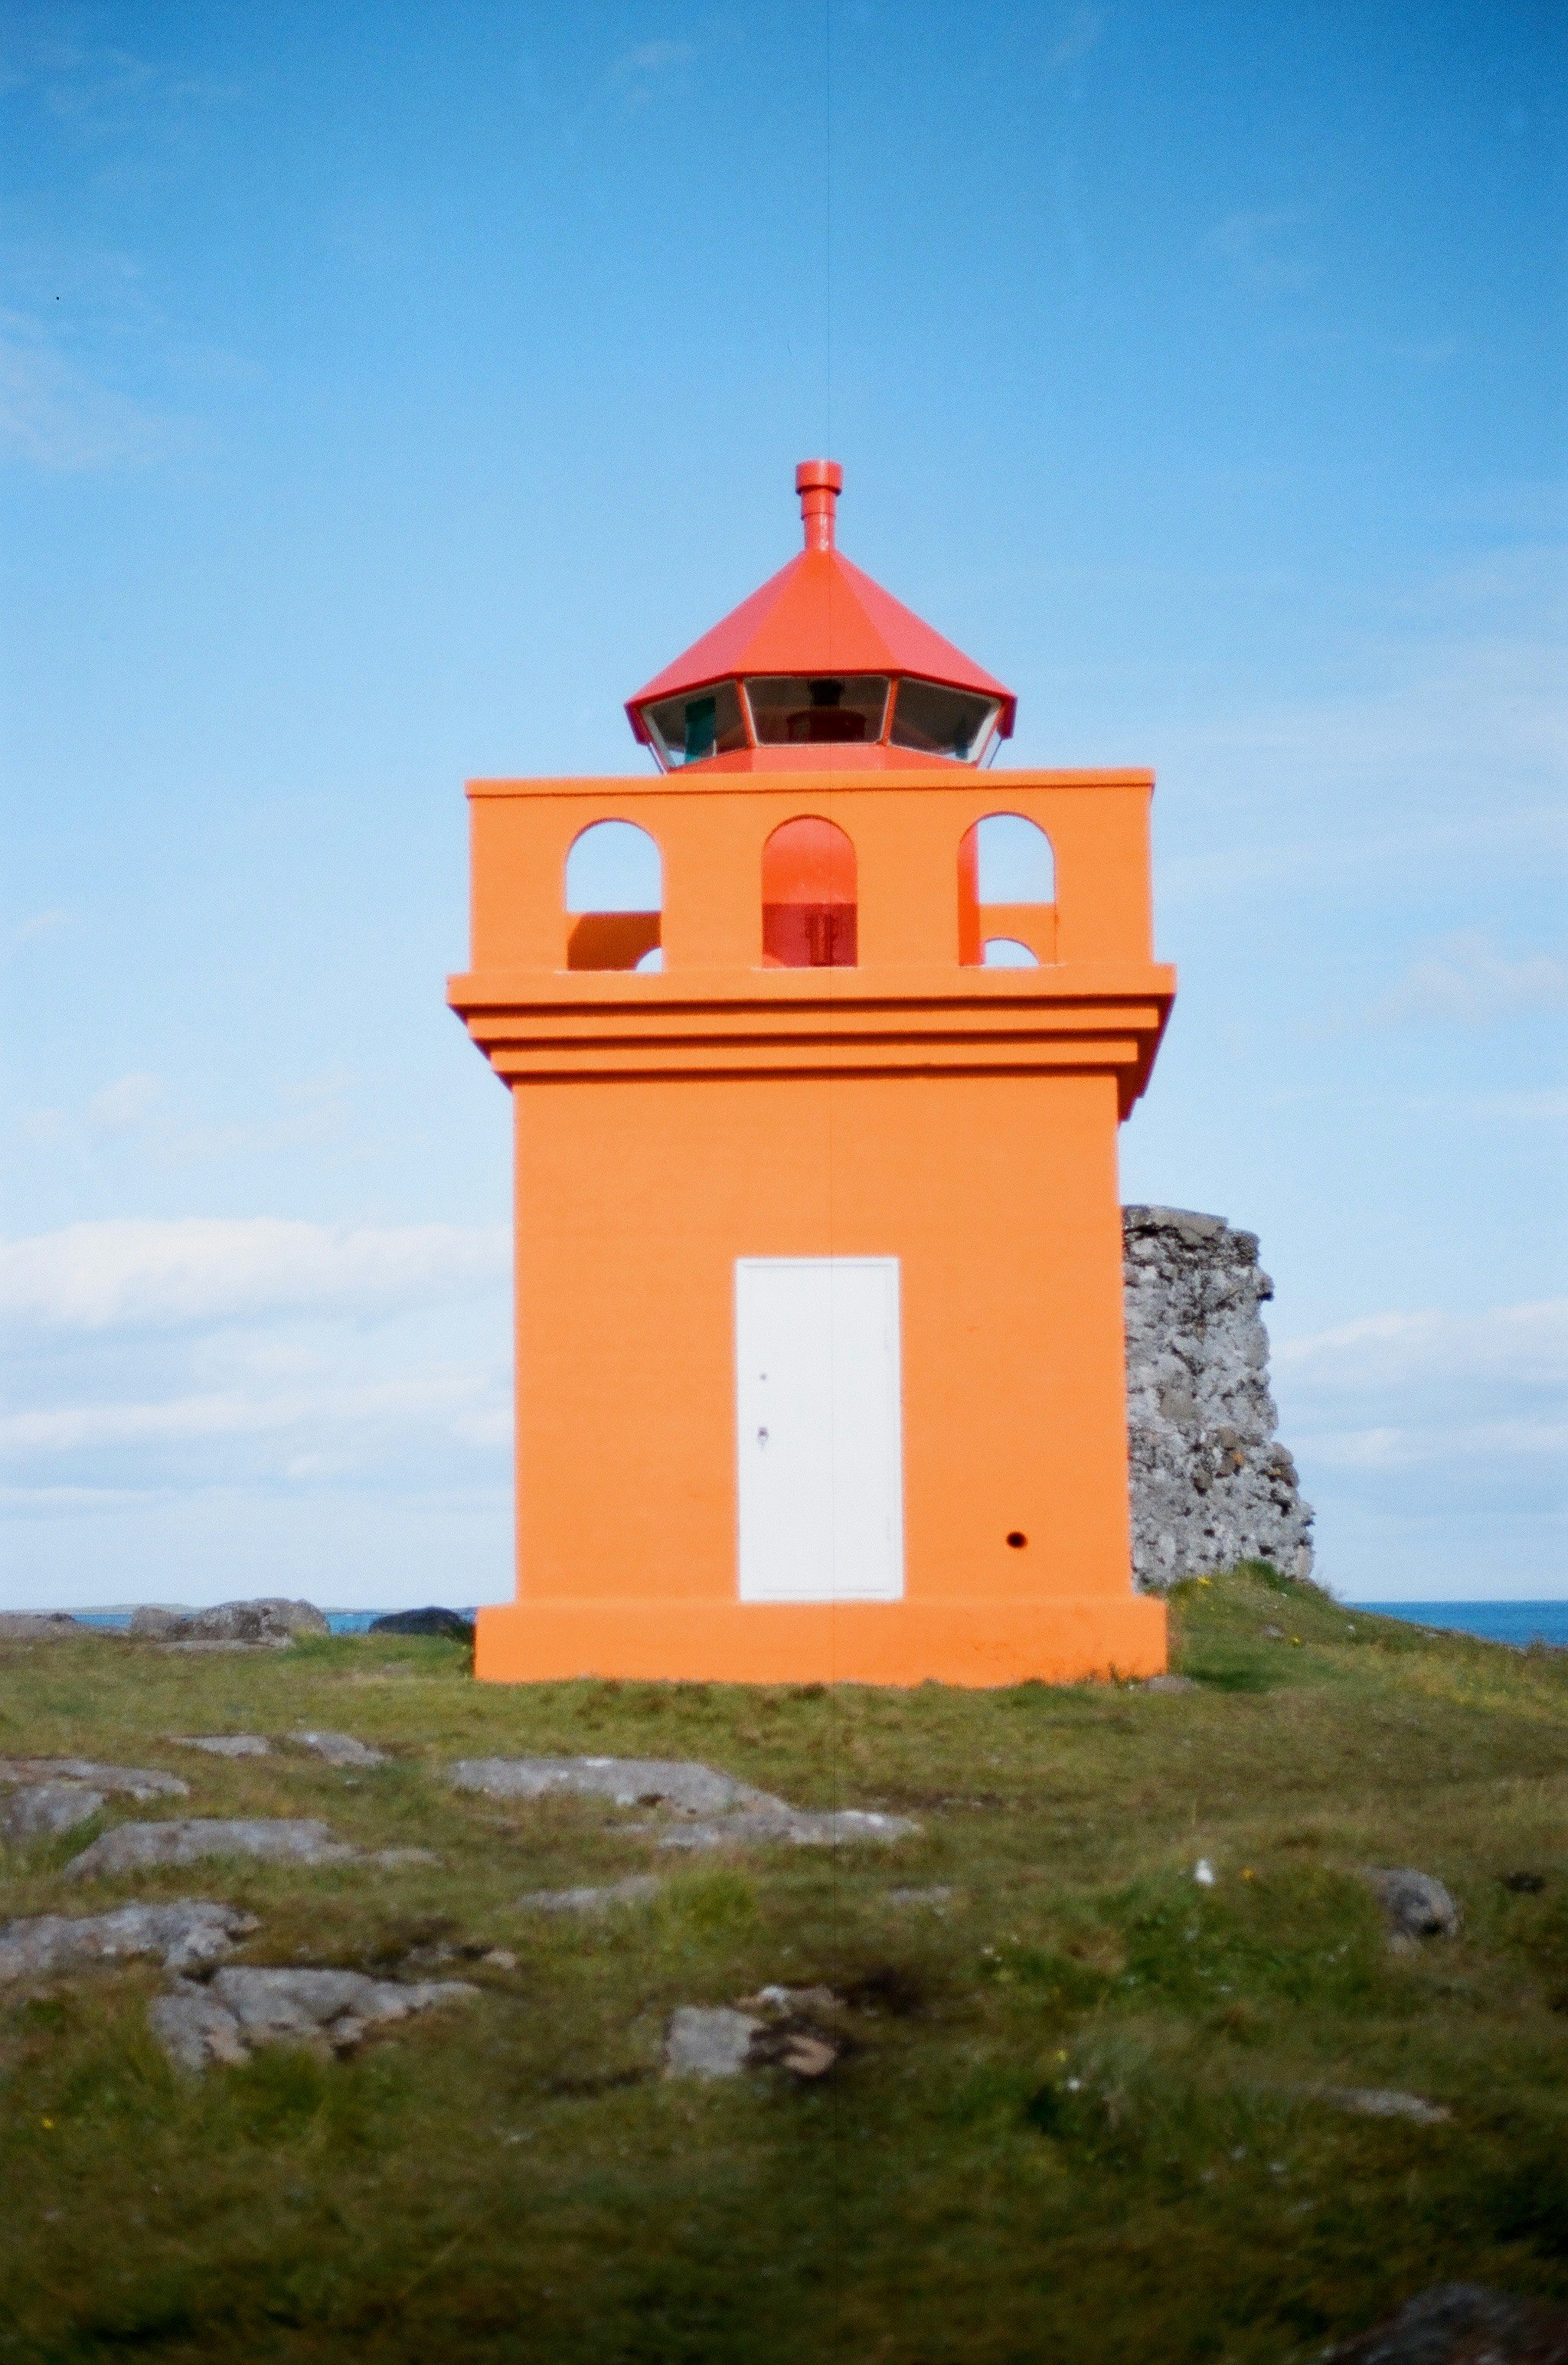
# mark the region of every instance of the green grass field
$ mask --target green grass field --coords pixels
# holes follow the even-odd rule
[[[1178,2360],[1304,2360],[1440,2279],[1568,2296],[1568,1655],[1420,1633],[1253,1569],[1178,1591],[1176,1661],[1198,1687],[1172,1697],[1107,1687],[968,1693],[608,1685],[479,1687],[456,1644],[343,1639],[252,1655],[185,1656],[103,1639],[0,1650],[0,1754],[80,1755],[178,1771],[192,1798],[106,1815],[316,1813],[351,1842],[437,1849],[439,1866],[289,1868],[235,1862],[84,1885],[61,1872],[95,1827],[6,1859],[4,1918],[191,1894],[247,1906],[262,1923],[237,1960],[474,1978],[478,2003],[391,2032],[341,2063],[281,2050],[191,2082],[174,2074],[146,2032],[155,1967],[105,1967],[0,1992],[6,2202],[0,2215],[0,2359],[574,2360],[574,2365],[887,2359],[902,2365],[1178,2365]],[[436,1776],[455,1756],[543,1752],[697,1757],[806,1805],[881,1806],[917,1815],[924,1834],[900,1847],[662,1859],[604,1806],[459,1797]],[[711,2087],[659,2076],[664,2023],[678,2003],[727,2003],[770,1981],[834,1988],[844,2059],[814,2084],[773,2070]],[[1464,1915],[1461,1936],[1393,1954],[1356,1866],[1417,1866],[1448,1882]],[[301,1754],[223,1762],[171,1745],[170,1734],[326,1727],[385,1746],[394,1762],[353,1777]],[[671,1874],[663,1898],[585,1925],[520,1911],[523,1892],[653,1868]],[[1450,2110],[1441,2125],[1348,2115],[1322,2088],[1400,2088]],[[944,1910],[890,1903],[890,1889],[938,1883],[956,1892]]]

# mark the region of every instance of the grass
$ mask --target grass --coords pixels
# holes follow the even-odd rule
[[[349,1840],[436,1848],[440,1865],[306,1871],[234,1863],[84,1885],[61,1878],[80,1835],[7,1860],[4,1914],[98,1910],[129,1896],[218,1896],[261,1917],[241,1959],[468,1976],[485,1990],[471,2011],[402,2030],[342,2064],[277,2051],[193,2084],[174,2076],[145,2031],[152,1967],[106,1968],[0,1993],[0,2086],[8,2198],[0,2217],[0,2365],[10,2359],[573,2360],[573,2365],[787,2365],[844,2357],[922,2365],[1301,2363],[1439,2279],[1568,2297],[1568,1657],[1401,1627],[1255,1567],[1176,1593],[1177,1660],[1198,1687],[1172,1697],[1103,1687],[976,1692],[616,1685],[478,1687],[460,1647],[438,1642],[317,1641],[267,1656],[183,1656],[101,1639],[0,1652],[0,1754],[82,1754],[178,1770],[192,1799],[106,1815],[319,1813]],[[433,1776],[455,1755],[554,1751],[699,1757],[804,1803],[871,1805],[914,1812],[924,1834],[901,1850],[678,1861],[662,1900],[584,1928],[520,1912],[520,1895],[647,1866],[652,1844],[602,1808],[458,1797]],[[724,2087],[666,2083],[656,2075],[663,2023],[677,2003],[730,2001],[773,1979],[846,1994],[843,2064],[815,2086],[774,2071]],[[1354,1867],[1370,1862],[1433,1871],[1461,1901],[1462,1935],[1394,1956]],[[171,1733],[344,1730],[394,1753],[386,1766],[349,1777],[302,1754],[225,1762],[172,1746]],[[1451,2110],[1442,2126],[1344,2115],[1321,2089],[1398,2086]],[[950,1886],[945,1911],[889,1905],[890,1888]]]

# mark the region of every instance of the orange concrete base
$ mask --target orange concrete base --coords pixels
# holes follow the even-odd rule
[[[771,1604],[633,1599],[518,1602],[478,1610],[475,1673],[480,1679],[518,1682],[596,1677],[771,1684],[813,1682],[912,1686],[928,1680],[969,1687],[1003,1687],[1032,1679],[1062,1682],[1151,1676],[1167,1666],[1165,1604],[1152,1597],[1133,1596],[1041,1601],[955,1599],[916,1603]]]

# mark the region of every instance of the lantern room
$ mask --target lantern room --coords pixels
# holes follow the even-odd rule
[[[815,764],[820,749],[833,748],[835,762],[889,768],[917,758],[978,765],[990,761],[1013,730],[1016,701],[1009,691],[845,558],[836,546],[836,507],[844,475],[837,463],[817,460],[796,468],[806,545],[775,576],[626,702],[633,734],[666,772],[704,763],[736,770]]]
[[[633,735],[654,760],[643,775],[470,781],[473,955],[448,999],[511,1097],[515,1165],[517,1599],[479,1612],[476,1664],[481,1677],[992,1683],[1151,1674],[1164,1664],[1164,1608],[1131,1589],[1117,1133],[1147,1085],[1175,987],[1152,950],[1147,770],[1001,769],[994,762],[1015,721],[1013,693],[846,559],[835,545],[842,469],[820,459],[797,469],[805,548],[626,703]]]

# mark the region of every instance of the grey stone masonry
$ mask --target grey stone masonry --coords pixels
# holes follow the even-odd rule
[[[1277,1415],[1268,1379],[1268,1339],[1259,1307],[1272,1295],[1272,1283],[1258,1264],[1258,1238],[1210,1215],[1131,1205],[1123,1209],[1130,1473],[1135,1580],[1143,1591],[1161,1591],[1181,1575],[1218,1570],[1245,1559],[1266,1560],[1286,1575],[1306,1576],[1313,1566],[1312,1510],[1301,1498],[1293,1456],[1276,1439]]]

